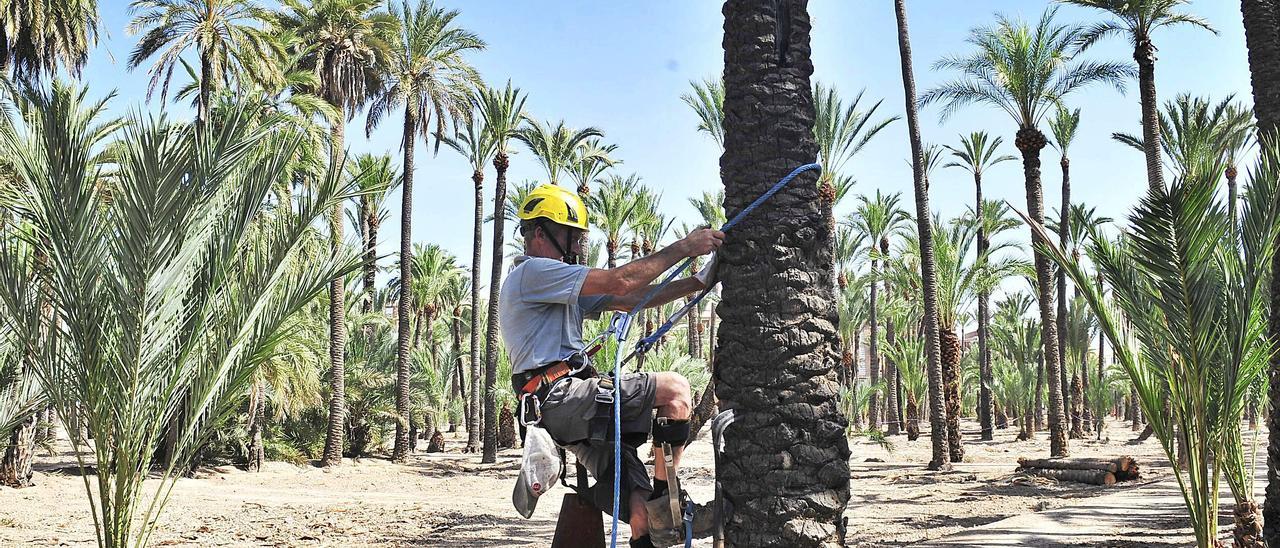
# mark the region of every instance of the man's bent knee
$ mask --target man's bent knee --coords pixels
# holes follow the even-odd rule
[[[692,399],[690,385],[687,379],[678,373],[664,372],[656,375],[656,391],[655,404],[658,408],[660,416],[681,420],[690,418],[692,409]]]

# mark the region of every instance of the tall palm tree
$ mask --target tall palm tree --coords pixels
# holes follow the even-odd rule
[[[506,173],[509,166],[509,141],[516,137],[521,123],[525,118],[524,104],[526,96],[508,81],[504,89],[481,87],[475,99],[477,110],[484,122],[484,132],[494,142],[494,155],[493,162],[496,172],[493,232],[493,244],[485,345],[484,397],[483,424],[473,424],[468,433],[467,451],[476,450],[474,434],[478,434],[483,426],[483,444],[482,462],[491,463],[496,461],[496,412],[494,394],[498,363],[498,308],[503,261],[504,211],[507,194]],[[473,369],[472,406],[478,410],[480,389],[475,384],[480,372]],[[473,303],[473,349],[478,345],[475,333],[479,331],[476,315],[477,303]],[[473,301],[477,290],[473,288]]]
[[[592,217],[592,222],[605,233],[606,266],[611,269],[617,266],[618,251],[623,231],[636,203],[636,195],[641,181],[635,173],[624,178],[617,174],[610,174],[600,187],[599,192],[591,195],[587,203]]]
[[[161,98],[165,98],[174,69],[183,63],[181,55],[190,48],[196,48],[200,63],[198,107],[199,120],[207,120],[210,113],[212,95],[217,87],[225,86],[234,81],[261,81],[274,79],[277,65],[271,61],[278,56],[275,44],[257,24],[266,14],[254,0],[132,0],[129,10],[136,15],[125,30],[130,33],[143,33],[142,37],[129,56],[128,65],[130,71],[155,55],[160,54],[149,70],[151,77],[148,89],[148,97],[161,82]]]
[[[376,90],[368,110],[366,128],[367,135],[393,108],[404,107],[402,136],[403,168],[400,222],[400,278],[412,286],[412,235],[411,228],[415,163],[414,151],[419,137],[429,141],[430,135],[443,135],[447,123],[470,116],[471,92],[480,82],[480,76],[465,58],[466,54],[483,49],[486,45],[477,35],[454,24],[459,12],[436,7],[433,0],[420,1],[415,9],[405,0],[393,14],[398,23],[398,34],[389,44],[390,53],[382,66],[384,86]],[[398,422],[391,460],[401,462],[407,459],[409,449],[410,385],[411,369],[409,361],[411,331],[408,317],[412,308],[413,292],[400,292],[398,304],[397,403]],[[436,139],[436,150],[441,142]]]
[[[681,99],[693,110],[700,120],[696,131],[707,133],[722,151],[724,147],[724,103],[725,95],[723,81],[708,78],[701,82],[691,81],[690,86],[693,92],[681,94]]]
[[[566,126],[563,120],[554,125],[546,121],[539,121],[529,118],[526,126],[518,130],[514,137],[525,144],[545,170],[550,184],[560,184],[561,175],[570,171],[575,163],[579,147],[590,139],[603,137],[602,131],[592,127],[574,130]]]
[[[976,219],[985,219],[982,177],[987,170],[1000,163],[1016,160],[1014,156],[997,152],[1002,142],[1002,137],[991,138],[986,132],[978,131],[966,136],[961,135],[961,148],[946,147],[954,159],[944,166],[964,169],[973,175],[975,190],[974,215]],[[977,324],[980,386],[978,411],[982,440],[993,440],[993,403],[991,395],[991,388],[993,381],[988,334],[990,316],[989,307],[990,292],[983,289],[977,293]],[[986,251],[990,246],[989,236],[985,222],[977,225],[976,255],[985,263]]]
[[[591,138],[581,142],[574,148],[574,156],[567,169],[569,176],[576,184],[576,191],[584,204],[589,203],[592,183],[600,182],[603,173],[620,162],[611,155],[619,148],[614,144],[603,144],[600,138]],[[589,240],[590,231],[583,231],[581,235],[581,244],[583,250],[590,249]],[[579,259],[585,263],[588,258],[589,253],[584,253]]]
[[[1240,0],[1251,78],[1254,114],[1257,121],[1257,138],[1261,146],[1274,146],[1280,122],[1280,7],[1271,0]],[[1268,436],[1267,463],[1267,484],[1263,510],[1264,540],[1270,545],[1280,545],[1280,428],[1272,428]],[[1280,353],[1272,353],[1267,370],[1269,381],[1269,424],[1280,424]],[[1267,337],[1273,347],[1280,346],[1280,276],[1272,276],[1269,291],[1270,298]],[[1280,272],[1280,242],[1274,242],[1272,272]]]
[[[382,3],[378,0],[281,0],[281,10],[270,17],[274,29],[296,37],[292,47],[301,54],[302,66],[315,72],[318,87],[311,91],[334,107],[341,115],[331,126],[331,157],[344,156],[345,122],[365,104],[370,93],[381,85],[379,66],[383,66],[389,51],[388,41],[396,32],[397,22],[390,15],[373,13]],[[346,411],[345,384],[345,347],[347,339],[344,280],[331,280],[329,291],[330,367],[330,396],[326,440],[321,462],[325,467],[341,463]],[[329,226],[332,253],[339,254],[343,241],[343,206],[338,206],[330,213]]]
[[[77,77],[87,58],[89,50],[96,45],[99,21],[96,0],[0,0],[0,82],[10,75],[16,81],[34,81],[43,76],[53,76],[60,67]]]
[[[1232,125],[1241,123],[1240,107],[1234,101],[1234,95],[1214,104],[1206,97],[1194,97],[1188,94],[1180,94],[1173,99],[1166,102],[1159,114],[1159,125],[1162,133],[1161,149],[1175,176],[1187,176],[1198,170],[1216,168],[1226,154],[1228,147],[1227,139]],[[1118,132],[1111,135],[1115,140],[1142,151],[1145,144],[1140,137]]]
[[[1251,108],[1232,103],[1227,109],[1221,127],[1226,166],[1224,172],[1228,187],[1228,205],[1232,226],[1238,226],[1238,187],[1237,183],[1239,159],[1254,142],[1254,131],[1253,112]]]
[[[358,218],[362,239],[362,274],[363,296],[362,312],[367,313],[372,311],[377,269],[377,235],[382,218],[380,211],[382,203],[388,193],[400,184],[402,175],[389,154],[375,155],[366,153],[357,156],[352,163],[348,165],[348,175],[362,182]]]
[[[899,117],[895,116],[875,121],[871,120],[883,101],[878,101],[864,112],[859,109],[865,90],[859,92],[846,107],[835,87],[825,87],[819,82],[814,84],[815,114],[814,136],[819,148],[819,162],[824,167],[818,183],[823,192],[823,198],[831,203],[833,207],[837,199],[836,181],[843,181],[845,185],[852,186],[853,178],[844,173],[844,165],[856,155],[880,132]],[[871,396],[874,402],[874,392]]]
[[[922,259],[920,264],[923,294],[926,367],[929,391],[929,404],[931,427],[932,458],[929,469],[950,469],[947,440],[940,356],[936,269],[933,248],[933,239],[929,220],[930,214],[925,168],[925,153],[920,134],[916,94],[905,0],[895,0],[895,13],[908,126],[908,132],[912,153],[913,188],[916,205],[917,234],[920,240]]]
[[[724,323],[714,375],[734,382],[715,385],[718,398],[735,403],[736,420],[729,428],[727,445],[718,474],[724,486],[724,496],[736,507],[725,527],[728,544],[738,546],[783,543],[794,546],[834,545],[840,541],[842,515],[849,499],[848,459],[850,452],[844,430],[846,422],[838,409],[835,364],[839,341],[835,326],[815,319],[836,317],[832,252],[834,233],[826,227],[830,213],[819,199],[815,174],[805,173],[728,234],[720,257],[723,298],[718,311]],[[819,153],[813,138],[814,109],[811,95],[810,22],[805,0],[746,0],[724,4],[724,52],[725,112],[735,113],[725,120],[725,151],[721,160],[726,212],[733,213],[743,208],[794,167],[813,162]],[[782,460],[802,435],[813,450],[793,462],[792,473],[777,477],[755,473],[752,463]],[[777,300],[790,302],[787,322],[778,322]],[[787,272],[808,271],[812,277],[798,284]],[[788,237],[799,230],[813,235],[802,240]],[[806,340],[803,346],[778,341]]]
[[[863,242],[868,242],[867,255],[871,261],[870,287],[868,305],[869,349],[869,380],[873,386],[880,382],[880,363],[878,301],[878,286],[881,279],[880,266],[884,258],[879,250],[880,242],[904,231],[911,217],[900,206],[901,195],[897,193],[885,195],[878,188],[874,197],[858,196],[858,205],[848,221]],[[872,392],[868,403],[869,427],[874,430],[878,427],[879,409],[879,395]]]
[[[1049,143],[1038,125],[1068,95],[1091,84],[1104,83],[1123,91],[1125,78],[1133,74],[1133,69],[1122,63],[1069,60],[1068,51],[1087,34],[1084,28],[1054,23],[1057,8],[1046,11],[1035,26],[1000,16],[996,26],[973,29],[968,40],[977,50],[967,56],[943,58],[935,64],[935,68],[959,70],[962,76],[927,92],[921,97],[921,104],[943,103],[941,115],[944,119],[958,108],[974,104],[986,104],[1005,111],[1019,127],[1014,144],[1022,154],[1029,215],[1037,223],[1043,223],[1044,215],[1039,152]],[[1045,363],[1049,377],[1049,407],[1051,455],[1066,456],[1068,452],[1060,375],[1051,265],[1037,245],[1035,261]]]
[[[480,374],[479,335],[477,316],[479,307],[480,277],[482,246],[482,226],[484,221],[483,192],[484,169],[494,158],[497,146],[492,134],[486,130],[485,122],[478,113],[473,113],[464,119],[452,137],[441,136],[442,141],[465,158],[472,170],[474,214],[473,212],[472,253],[470,267],[470,326],[469,367],[473,384],[471,390],[475,391],[475,383]],[[477,401],[471,401],[465,406],[468,411],[467,422],[469,440],[476,441],[473,437],[479,435]],[[457,382],[461,383],[465,377],[460,372],[457,376]]]
[[[1155,81],[1156,46],[1152,40],[1152,33],[1160,28],[1187,24],[1217,33],[1205,20],[1177,10],[1188,0],[1058,0],[1063,3],[1094,8],[1108,13],[1112,18],[1092,25],[1077,37],[1077,44],[1080,50],[1086,49],[1101,39],[1113,35],[1126,35],[1134,49],[1133,58],[1137,62],[1143,132],[1149,187],[1164,186],[1160,155],[1160,131],[1157,112],[1158,106]]]
[[[612,156],[619,146],[615,144],[603,144],[600,138],[591,138],[581,142],[575,147],[572,160],[567,167],[568,174],[576,185],[576,191],[585,203],[590,193],[590,185],[600,181],[605,171],[621,162]]]
[[[1069,239],[1070,225],[1070,163],[1068,151],[1078,129],[1080,120],[1080,109],[1071,110],[1058,103],[1055,115],[1048,123],[1056,145],[1061,154],[1060,165],[1062,172],[1062,184],[1059,229],[1059,244],[1065,248]],[[1059,348],[1066,348],[1068,309],[1065,272],[1057,268],[1056,278],[1057,298],[1056,324]],[[1059,356],[1060,381],[1064,388],[1064,409],[1075,409],[1072,399],[1072,393],[1065,390],[1069,383],[1070,374],[1067,365],[1067,352],[1060,349]],[[1072,420],[1070,430],[1071,437],[1080,438],[1084,437],[1078,420]]]

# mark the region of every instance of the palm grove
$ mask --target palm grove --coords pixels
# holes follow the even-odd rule
[[[0,483],[29,486],[34,452],[64,434],[85,467],[107,462],[86,484],[101,545],[145,544],[175,476],[204,462],[231,461],[256,471],[266,459],[340,465],[342,458],[384,454],[404,463],[424,439],[427,451],[443,451],[447,433],[466,430],[465,448],[487,463],[517,442],[509,370],[493,319],[505,261],[521,247],[511,237],[515,206],[539,181],[572,186],[592,211],[588,264],[608,268],[648,253],[697,226],[718,226],[791,168],[817,158],[825,170],[787,193],[764,222],[732,233],[722,260],[724,299],[695,313],[642,361],[644,370],[679,370],[695,384],[697,422],[709,418],[719,402],[746,413],[727,449],[726,495],[766,503],[738,508],[728,530],[737,545],[766,545],[784,529],[791,545],[817,545],[837,538],[849,491],[847,435],[930,437],[935,470],[965,459],[961,418],[977,419],[979,439],[1011,427],[1025,440],[1047,429],[1050,455],[1067,456],[1072,438],[1103,435],[1109,421],[1158,438],[1174,463],[1199,546],[1216,539],[1219,480],[1231,487],[1239,543],[1257,545],[1265,513],[1268,538],[1280,536],[1280,501],[1258,509],[1239,422],[1277,411],[1265,377],[1277,367],[1273,264],[1277,257],[1276,77],[1280,77],[1280,7],[1271,0],[1242,0],[1257,114],[1241,99],[1182,96],[1159,102],[1154,51],[1162,28],[1181,25],[1214,30],[1177,0],[1067,0],[1097,13],[1090,25],[1065,24],[1053,5],[1031,22],[1002,16],[973,31],[957,55],[930,61],[945,83],[917,92],[905,0],[894,3],[903,80],[903,117],[866,90],[848,95],[813,78],[806,1],[726,3],[724,75],[693,82],[682,98],[720,152],[724,189],[689,200],[699,218],[677,220],[599,128],[541,117],[519,86],[480,75],[469,60],[486,42],[433,1],[285,0],[271,10],[251,0],[134,0],[128,66],[149,76],[152,111],[110,116],[112,98],[74,83],[100,33],[94,1],[0,2],[0,179],[4,184],[0,308]],[[1111,220],[1070,199],[1070,146],[1087,107],[1071,100],[1090,85],[1124,90],[1137,84],[1141,134],[1116,133],[1116,147],[1133,146],[1145,158],[1148,191],[1124,220]],[[471,257],[459,258],[436,244],[411,242],[415,187],[469,183],[474,189]],[[912,196],[858,189],[854,159],[899,122],[907,126]],[[920,111],[944,119],[963,108],[1005,113],[1013,123],[924,142]],[[946,170],[972,180],[973,200],[962,215],[946,219],[929,207],[930,180]],[[401,146],[388,154],[348,154],[347,126],[363,120],[367,136],[380,125],[400,123]],[[784,457],[804,437],[807,464],[770,484],[751,463]],[[471,171],[470,181],[432,181],[430,164],[440,151],[459,154]],[[1021,163],[1025,196],[984,195],[983,180]],[[1047,212],[1041,156],[1050,146],[1060,168],[1062,201]],[[519,149],[536,159],[546,178],[508,183],[509,156]],[[1088,48],[1100,40],[1121,38],[1133,45],[1133,62],[1097,59]],[[379,229],[391,217],[401,224],[397,253],[378,256]],[[770,250],[785,259],[757,269],[750,250]],[[174,101],[194,104],[192,121],[164,113]],[[1269,481],[1280,464],[1280,439],[1272,435]],[[642,318],[647,331],[668,315],[677,303]],[[399,215],[388,217],[384,199],[401,192]],[[164,478],[154,493],[141,492],[152,469]],[[758,369],[760,358],[784,364],[781,375]],[[1260,159],[1250,167],[1238,165],[1251,149]]]

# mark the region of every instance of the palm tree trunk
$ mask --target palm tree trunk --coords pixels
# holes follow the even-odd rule
[[[199,87],[198,123],[202,124],[209,119],[211,109],[213,68],[211,56],[213,54],[206,48],[202,48],[200,55],[201,71],[201,75]]]
[[[923,151],[919,126],[915,84],[912,67],[910,42],[904,0],[895,0],[895,5],[902,75],[904,84],[906,110],[912,154],[913,182],[920,249],[925,331],[929,393],[929,406],[933,455],[928,467],[935,470],[950,468],[947,444],[947,434],[939,340],[939,315],[937,299],[937,284],[930,221],[931,217],[926,184],[924,176]]]
[[[379,221],[377,212],[373,206],[373,201],[366,196],[361,196],[360,201],[361,205],[364,231],[363,240],[364,247],[363,270],[363,287],[365,295],[362,310],[366,313],[371,312],[373,303],[376,280],[377,258],[376,244]]]
[[[347,335],[345,313],[345,279],[338,278],[330,281],[329,290],[329,324],[330,394],[326,440],[321,462],[322,466],[333,466],[341,463],[346,412],[345,385],[345,347]],[[343,205],[334,206],[330,220],[331,250],[336,256],[343,243]],[[331,129],[332,137],[332,162],[344,156],[344,119],[334,123]]]
[[[609,239],[606,243],[607,262],[606,264],[608,269],[616,268],[617,262],[618,243],[615,237],[614,239]]]
[[[1034,418],[1033,427],[1036,432],[1045,429],[1043,398],[1044,386],[1044,364],[1042,352],[1037,357],[1037,371],[1036,384],[1034,398]]]
[[[1263,150],[1273,145],[1280,127],[1280,6],[1273,0],[1242,0],[1241,5],[1250,70],[1255,114]],[[1271,427],[1268,435],[1267,482],[1263,509],[1264,539],[1269,546],[1280,546],[1280,426],[1280,389],[1280,353],[1272,353],[1269,363],[1269,394],[1270,404],[1267,423]],[[1273,346],[1280,345],[1280,276],[1272,275],[1270,287],[1271,297],[1268,336]],[[1280,254],[1274,254],[1272,272],[1280,272]],[[1280,248],[1280,241],[1272,244]]]
[[[1160,129],[1154,70],[1156,58],[1154,45],[1148,36],[1135,36],[1134,58],[1139,68],[1139,84],[1145,156],[1150,190],[1164,189],[1164,184],[1161,163]]]
[[[844,434],[847,422],[839,410],[836,368],[839,359],[832,232],[826,223],[829,213],[819,197],[814,173],[806,173],[730,232],[720,254],[723,300],[718,308],[725,326],[716,364],[717,377],[734,381],[716,384],[717,395],[725,406],[735,409],[736,421],[728,429],[723,464],[716,469],[734,513],[725,526],[727,544],[740,547],[777,546],[815,547],[842,544],[844,534],[843,515],[849,498],[848,441]],[[811,94],[810,23],[806,0],[744,0],[724,3],[725,150],[720,162],[729,214],[743,208],[794,167],[815,161],[818,149],[813,137],[814,108]],[[792,460],[789,468],[762,475],[759,464],[790,459],[796,443],[806,444],[806,458]],[[808,272],[806,280],[796,281],[790,272]]]
[[[686,315],[686,334],[687,352],[690,357],[695,359],[699,359],[698,338],[696,330],[697,318],[696,310]],[[691,296],[690,298],[685,301],[691,300]]]
[[[11,433],[4,449],[3,456],[0,460],[0,485],[17,488],[32,486],[34,454],[34,445],[37,420],[37,415],[33,412],[25,417]]]
[[[977,314],[979,378],[980,384],[978,406],[981,440],[993,440],[993,413],[994,409],[991,391],[993,380],[988,344],[989,294],[985,289],[977,294]],[[975,216],[979,220],[977,235],[977,254],[985,264],[985,254],[990,247],[983,222],[984,216],[984,207],[982,190],[981,171],[976,169],[974,174],[975,188]]]
[[[469,354],[470,364],[470,392],[468,416],[468,436],[464,452],[473,453],[479,451],[482,426],[481,404],[479,387],[481,377],[480,356],[479,352],[481,327],[479,322],[480,274],[482,255],[483,193],[483,170],[475,170],[472,176],[474,188],[473,247],[471,270],[471,304],[470,317],[471,325]]]
[[[1038,250],[1034,254],[1037,288],[1039,295],[1038,303],[1042,330],[1043,359],[1049,390],[1048,411],[1051,457],[1064,457],[1068,455],[1066,415],[1063,400],[1064,387],[1061,376],[1057,327],[1054,316],[1054,302],[1053,283],[1049,258]],[[1032,126],[1019,129],[1015,145],[1022,152],[1029,214],[1033,222],[1043,224],[1044,215],[1039,153],[1048,142],[1042,133]],[[1033,242],[1040,242],[1033,231]]]
[[[940,347],[940,360],[942,368],[942,374],[946,424],[947,428],[947,447],[951,462],[959,462],[963,461],[964,452],[960,427],[961,400],[959,392],[960,376],[960,339],[953,328],[949,325],[939,329]]]
[[[878,338],[878,284],[876,280],[879,275],[879,259],[872,259],[871,264],[872,281],[870,290],[869,313],[869,370],[870,382],[873,386],[880,381],[880,362]],[[874,430],[878,429],[879,400],[875,392],[870,395],[868,404],[870,429]],[[880,242],[876,241],[871,244],[876,247]],[[857,375],[856,367],[853,374],[855,380]]]
[[[417,110],[406,105],[402,140],[403,161],[399,266],[400,289],[397,307],[396,406],[397,417],[392,457],[393,462],[406,462],[410,449],[410,438],[408,429],[410,420],[410,393],[409,388],[410,376],[409,357],[411,341],[410,316],[413,309],[413,295],[410,289],[413,285],[412,258],[412,234],[411,230],[413,191],[415,134]]]
[[[1058,349],[1058,364],[1061,386],[1066,387],[1071,386],[1066,348],[1067,326],[1066,277],[1064,268],[1056,268],[1056,321]],[[1066,250],[1069,238],[1070,183],[1068,158],[1064,153],[1060,161],[1062,173],[1062,198],[1059,225],[1059,244],[1061,249]],[[1079,404],[1074,401],[1075,391],[1064,389],[1064,407],[1070,414],[1070,437],[1076,438],[1080,437],[1079,415],[1075,411]]]
[[[483,393],[484,402],[483,411],[483,426],[482,463],[496,463],[497,437],[497,413],[494,389],[496,382],[498,355],[498,309],[503,261],[504,223],[504,202],[506,198],[506,171],[509,166],[506,153],[500,152],[495,155],[494,164],[496,170],[494,222],[493,227],[493,246],[487,319],[485,369]]]
[[[463,401],[463,407],[465,408],[466,391],[463,382],[463,359],[461,351],[462,345],[461,336],[460,315],[461,311],[455,308],[450,325],[452,349],[457,361],[452,381],[452,402]],[[456,432],[457,428],[456,417],[451,411],[449,417],[449,432]]]
[[[884,367],[888,381],[886,401],[888,415],[887,420],[887,430],[889,435],[900,435],[903,417],[899,395],[901,379],[896,363],[886,357]],[[893,344],[896,338],[895,325],[891,318],[887,318],[885,323],[886,337],[887,344]],[[888,296],[888,286],[886,285],[885,290]]]
[[[263,431],[265,427],[265,405],[263,388],[260,381],[256,381],[253,386],[249,404],[249,411],[248,416],[249,424],[247,430],[249,440],[247,470],[255,472],[260,471],[265,459],[265,452]]]

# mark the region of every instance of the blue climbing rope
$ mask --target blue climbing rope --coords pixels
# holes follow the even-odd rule
[[[664,278],[662,282],[652,287],[630,312],[615,314],[607,331],[614,334],[616,343],[614,355],[613,380],[613,409],[614,447],[611,548],[616,548],[620,508],[621,462],[621,371],[625,363],[633,357],[647,352],[660,337],[670,330],[681,317],[686,314],[711,291],[710,287],[706,288],[687,304],[671,316],[651,334],[637,341],[635,350],[624,358],[621,349],[628,335],[632,319],[665,287],[691,266],[694,259],[688,258]],[[721,227],[720,231],[725,232],[737,225],[744,218],[773,196],[799,175],[809,170],[822,170],[818,163],[804,164],[790,172]],[[692,543],[692,505],[686,511],[684,522],[687,548]]]

